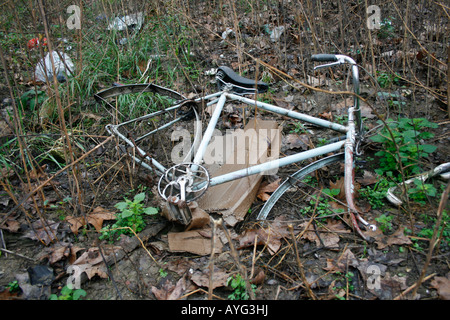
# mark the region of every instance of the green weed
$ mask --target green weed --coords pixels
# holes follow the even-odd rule
[[[18,292],[20,289],[19,284],[17,280],[12,280],[14,281],[9,282],[7,286],[5,287],[8,288],[9,292],[14,293],[14,292]]]
[[[227,297],[231,300],[247,300],[249,299],[249,295],[247,291],[245,281],[240,274],[237,274],[237,275],[233,277],[229,277],[227,280],[227,286],[229,286],[233,289],[233,293],[232,293]],[[257,290],[256,289],[256,285],[251,285],[253,291]]]
[[[371,137],[371,140],[382,144],[383,148],[375,154],[380,160],[380,165],[375,171],[380,175],[394,176],[400,172],[400,163],[402,166],[406,176],[414,175],[420,173],[422,161],[435,151],[437,147],[422,142],[435,136],[428,130],[431,128],[437,128],[437,124],[431,122],[424,118],[417,118],[413,119],[405,118],[400,118],[397,122],[389,118],[386,122],[390,129],[384,128],[375,136]]]
[[[390,17],[389,18],[385,18],[381,21],[380,25],[380,29],[378,33],[378,38],[381,39],[385,39],[395,37],[396,33],[395,32],[395,27],[393,21],[396,18]]]
[[[150,207],[145,208],[143,202],[145,198],[145,193],[143,192],[134,196],[133,201],[125,198],[125,201],[117,203],[115,206],[119,211],[116,215],[117,220],[113,225],[102,228],[100,239],[107,239],[112,241],[121,234],[130,234],[137,233],[143,230],[146,225],[144,219],[144,215],[156,215],[158,212],[158,208]]]
[[[450,217],[447,211],[444,210],[440,227],[438,233],[439,238],[442,239],[442,244],[450,245]],[[418,232],[418,236],[424,238],[431,239],[434,231],[436,221],[436,217],[431,217],[427,214],[423,214],[420,219],[426,223],[430,223],[430,226],[422,229]]]
[[[380,229],[382,230],[383,234],[384,232],[392,230],[392,222],[393,217],[388,215],[383,214],[378,217],[374,219],[379,223]]]
[[[400,81],[400,76],[396,74],[393,74],[385,72],[376,72],[378,73],[377,80],[378,83],[381,88],[388,88],[392,86],[393,85],[398,85]]]
[[[326,188],[321,191],[327,196],[321,196],[317,199],[317,195],[313,195],[311,201],[310,199],[309,204],[300,210],[300,214],[311,215],[315,211],[317,218],[326,217],[338,213],[342,213],[345,211],[342,209],[336,209],[334,210],[330,209],[330,197],[335,197],[340,193],[340,189],[330,189]]]
[[[82,289],[75,289],[75,290],[68,285],[67,285],[62,288],[59,296],[55,294],[51,294],[49,299],[52,300],[80,300],[81,298],[86,296],[86,291]]]
[[[44,91],[31,89],[22,94],[20,98],[21,101],[23,106],[27,108],[29,110],[33,112],[38,109],[36,107],[40,105],[48,98],[46,92]]]
[[[368,201],[372,209],[379,209],[384,207],[386,194],[388,189],[396,185],[396,183],[390,181],[386,178],[382,177],[372,186],[368,186],[360,189],[359,194],[360,198],[365,199]]]
[[[414,181],[415,187],[411,188],[408,189],[408,195],[409,199],[413,200],[418,203],[423,205],[425,204],[428,197],[435,197],[437,194],[437,190],[434,186],[433,184],[427,183],[420,179],[415,179]]]

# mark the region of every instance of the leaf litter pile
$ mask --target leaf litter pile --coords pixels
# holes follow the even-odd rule
[[[387,229],[379,228],[384,223],[377,221],[377,231],[363,231],[372,241],[363,241],[352,229],[346,212],[343,179],[322,179],[324,185],[318,187],[333,190],[333,201],[321,202],[317,188],[305,196],[305,205],[311,204],[307,214],[301,215],[287,204],[276,209],[266,221],[255,221],[255,214],[283,181],[277,176],[268,176],[252,182],[251,189],[246,187],[248,205],[242,213],[209,214],[199,205],[193,204],[194,223],[186,228],[167,220],[154,188],[156,179],[136,169],[133,174],[117,168],[119,161],[107,158],[105,162],[111,169],[86,177],[96,182],[107,176],[108,194],[101,199],[91,199],[96,205],[88,208],[83,215],[64,215],[56,209],[67,205],[65,200],[59,201],[58,187],[68,185],[67,176],[60,175],[40,189],[47,201],[32,196],[20,205],[28,212],[17,210],[0,224],[2,232],[2,250],[0,258],[0,299],[48,299],[52,293],[58,293],[70,282],[84,289],[88,299],[155,299],[159,300],[196,299],[237,299],[237,290],[231,284],[239,278],[247,298],[264,300],[341,299],[359,300],[426,299],[450,299],[449,247],[445,243],[434,250],[429,264],[427,250],[430,239],[408,235],[405,230],[424,227],[424,223],[409,213],[385,203],[384,209],[374,208],[357,196],[358,206],[372,224],[380,215],[395,217]],[[271,100],[278,106],[307,113],[329,120],[342,116],[352,99],[335,99],[319,92],[308,92],[293,83],[277,82],[276,74],[268,73],[264,75],[272,84]],[[123,177],[145,185],[147,192],[145,206],[160,208],[159,216],[146,217],[146,227],[139,233],[123,233],[112,241],[99,240],[98,235],[105,226],[111,226],[117,218],[118,209],[114,207],[131,189],[124,187]],[[229,65],[235,70],[251,71],[253,62],[236,56],[235,47],[224,44],[226,36],[218,37],[232,21],[225,19],[217,25],[212,17],[199,10],[197,20],[206,26],[204,39],[210,41],[206,45],[205,70],[217,64]],[[251,28],[250,17],[243,15],[241,23],[246,42],[255,46],[254,54],[273,67],[282,69],[297,77],[302,78],[302,62],[295,54],[295,49],[284,48],[289,64],[284,66],[270,35]],[[280,152],[287,155],[306,150],[312,145],[308,128],[289,127],[278,119],[282,134]],[[227,107],[220,122],[221,129],[245,129],[248,120],[238,104]],[[374,186],[379,178],[371,166],[365,166],[357,180],[358,187]],[[304,81],[316,88],[328,88],[333,84],[322,75],[308,75]],[[43,166],[29,175],[36,188],[48,179],[47,168]],[[1,194],[0,205],[2,212],[8,212],[17,205],[17,198]],[[282,33],[294,48],[299,45],[299,37],[292,28]],[[438,164],[448,157],[448,148],[443,140],[441,152],[432,159]],[[364,103],[361,109],[371,128],[376,117]],[[320,218],[315,214],[321,205],[339,213]],[[0,173],[19,184],[24,182],[2,168]],[[272,22],[277,19],[266,10],[260,18]],[[319,107],[313,100],[320,100],[326,107]],[[45,215],[39,215],[34,206],[41,208]],[[11,289],[15,280],[18,284],[18,290]],[[99,151],[95,162],[105,155]],[[444,117],[437,110],[434,118]],[[203,112],[210,115],[212,111],[207,109]],[[430,215],[437,215],[432,207]],[[414,288],[420,279],[421,286]],[[426,265],[426,274],[421,274]]]

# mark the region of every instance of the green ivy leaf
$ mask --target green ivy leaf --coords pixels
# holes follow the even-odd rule
[[[122,218],[126,218],[131,216],[133,215],[133,211],[126,209],[124,210],[122,210]]]
[[[143,192],[141,193],[140,193],[136,195],[135,194],[134,201],[135,202],[142,202],[145,198],[145,193]]]
[[[431,153],[435,151],[436,151],[437,147],[433,145],[425,144],[424,145],[420,145],[419,148],[421,150],[427,153]]]
[[[149,207],[144,209],[144,213],[148,215],[154,215],[158,213],[158,209],[153,207]]]
[[[126,202],[121,202],[117,203],[114,207],[121,211],[127,208],[128,207],[128,203]]]
[[[85,297],[87,293],[86,292],[86,291],[82,289],[78,289],[73,292],[73,300],[79,300],[80,296]]]

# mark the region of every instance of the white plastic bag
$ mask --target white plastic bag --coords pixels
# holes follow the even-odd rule
[[[134,26],[135,30],[140,30],[144,22],[144,17],[142,12],[138,12],[138,13],[128,15],[124,17],[117,17],[108,25],[107,30],[116,30],[121,31],[133,26]]]
[[[59,52],[53,51],[53,59],[55,66],[55,71],[57,78],[59,82],[66,82],[66,76],[70,76],[74,70],[74,65],[72,61],[68,55],[62,52]],[[51,82],[53,78],[52,65],[50,56],[49,52],[45,57],[45,58],[40,60],[36,67],[35,74],[35,81],[47,82],[46,81],[45,73],[47,76],[49,81]]]
[[[276,42],[279,41],[281,36],[285,29],[285,27],[283,26],[278,26],[273,29],[270,35],[270,38],[272,42]]]

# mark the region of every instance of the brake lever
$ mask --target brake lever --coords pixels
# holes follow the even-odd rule
[[[313,70],[316,70],[324,68],[332,67],[343,64],[344,63],[346,62],[344,61],[345,62],[339,60],[336,62],[334,62],[322,65],[316,66],[315,66]]]

